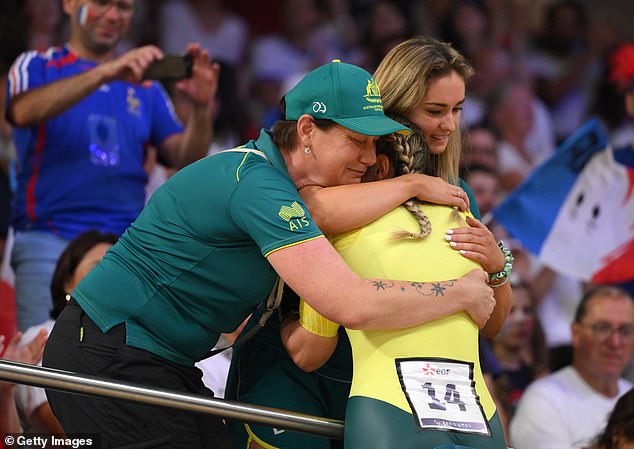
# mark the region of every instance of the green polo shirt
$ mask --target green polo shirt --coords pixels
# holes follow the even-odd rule
[[[205,158],[181,170],[155,192],[146,207],[117,243],[75,289],[73,295],[84,310],[104,332],[121,323],[126,323],[127,345],[141,348],[174,362],[189,365],[204,357],[217,341],[220,333],[233,331],[257,305],[266,299],[277,276],[266,259],[267,255],[279,249],[323,236],[308,213],[287,171],[284,160],[267,131],[263,130],[258,140],[249,142],[239,150],[251,149],[260,150],[267,158],[252,152],[225,152]]]

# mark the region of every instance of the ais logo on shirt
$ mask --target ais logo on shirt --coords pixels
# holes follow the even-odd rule
[[[310,224],[306,216],[304,209],[296,201],[290,206],[281,206],[280,210],[277,214],[284,220],[289,223],[289,229],[292,231],[308,227]]]

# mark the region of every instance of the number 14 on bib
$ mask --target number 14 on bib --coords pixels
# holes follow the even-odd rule
[[[473,363],[447,359],[429,358],[395,359],[398,376],[404,393],[410,405],[418,427],[422,429],[449,430],[466,433],[490,436],[490,430],[473,381]]]

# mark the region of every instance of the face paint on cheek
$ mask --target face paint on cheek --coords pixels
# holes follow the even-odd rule
[[[95,18],[95,15],[89,5],[83,5],[78,9],[77,14],[78,24],[83,27],[85,27],[93,22]]]

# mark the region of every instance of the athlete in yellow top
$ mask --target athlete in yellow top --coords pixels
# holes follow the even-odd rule
[[[504,437],[493,403],[484,383],[478,362],[478,325],[465,314],[459,313],[410,329],[399,331],[348,331],[353,348],[354,368],[353,384],[346,414],[346,448],[352,448],[505,448]],[[488,230],[475,219],[462,217],[469,226],[456,221],[455,212],[448,207],[424,205],[419,208],[424,213],[412,218],[417,205],[408,204],[409,210],[398,208],[362,229],[334,237],[333,243],[349,265],[359,273],[390,273],[391,278],[445,281],[457,278],[479,265],[491,274],[503,270],[505,260]],[[466,74],[456,62],[464,61],[448,46],[427,38],[416,38],[399,45],[386,57],[376,74],[386,105],[397,117],[407,116],[416,131],[408,141],[399,138],[394,146],[406,172],[425,166],[423,171],[455,180],[459,153],[451,144],[451,137],[458,128]],[[313,368],[324,360],[336,342],[332,326],[311,314],[302,306],[301,327],[292,322],[283,323],[282,338],[293,359],[302,366]],[[497,306],[482,333],[494,335],[504,321],[511,303],[510,288],[503,279],[492,277]],[[414,79],[423,80],[420,92],[409,93],[403,86]],[[394,239],[394,232],[416,238],[429,231],[431,224],[431,232],[423,241]],[[444,281],[431,293],[442,301]],[[310,345],[301,344],[306,331],[314,334]],[[390,284],[377,283],[376,289],[396,288]],[[423,76],[411,72],[429,70]],[[321,355],[321,362],[314,361]]]
[[[448,443],[477,448],[504,448],[505,444],[499,420],[495,415],[495,406],[484,382],[478,359],[478,325],[462,312],[419,326],[401,330],[365,331],[346,329],[352,346],[354,366],[352,387],[346,413],[345,448],[391,448],[397,441],[399,448],[435,448]],[[418,224],[406,208],[400,207],[364,228],[332,238],[332,243],[352,269],[360,275],[424,281],[451,281],[478,267],[476,263],[451,250],[445,241],[445,230],[460,226],[451,207],[424,204],[419,208],[428,217],[432,231],[423,241],[395,240],[394,231],[416,232]],[[330,337],[336,329],[303,302],[300,312],[300,321],[307,330]],[[442,302],[444,293],[443,283],[429,293]],[[377,282],[376,289],[396,288],[389,283]]]

